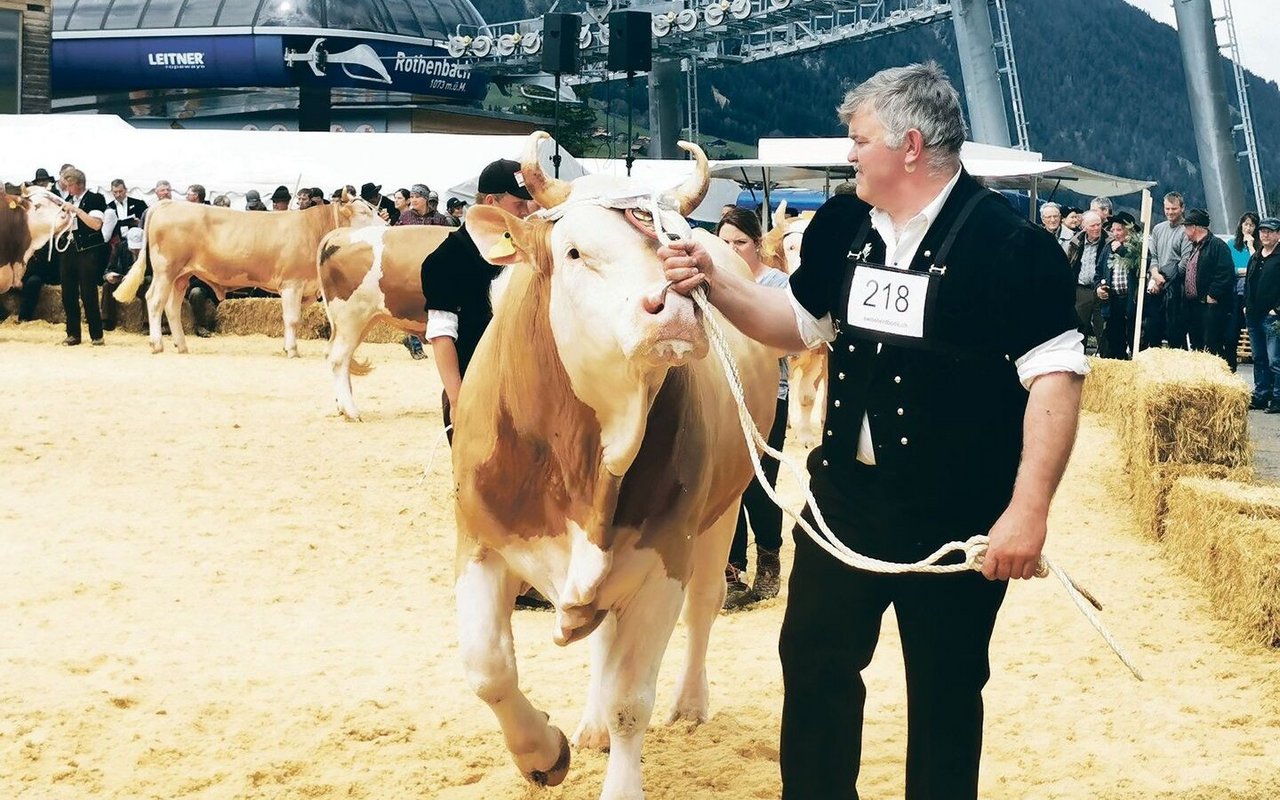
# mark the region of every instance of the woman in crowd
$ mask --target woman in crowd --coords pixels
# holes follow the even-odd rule
[[[392,199],[396,209],[400,214],[404,214],[409,207],[409,189],[402,188],[397,190],[392,194]]]
[[[756,477],[743,494],[734,538],[726,568],[727,593],[724,608],[737,609],[777,596],[780,584],[780,550],[782,543],[782,512],[767,495]],[[726,211],[714,232],[746,262],[758,284],[776,287],[786,286],[788,279],[785,273],[761,260],[762,228],[754,212],[735,207]],[[787,421],[788,381],[786,360],[781,358],[777,405],[774,423],[767,436],[768,444],[779,451],[784,445]],[[747,566],[747,537],[748,525],[755,534],[757,562],[755,583],[749,588],[743,579]],[[780,464],[773,458],[762,456],[763,471],[771,484],[775,484]]]
[[[1237,370],[1237,351],[1242,332],[1245,327],[1244,302],[1247,267],[1251,258],[1261,248],[1258,231],[1259,217],[1255,212],[1246,212],[1239,219],[1234,239],[1228,243],[1234,264],[1237,281],[1234,301],[1227,314],[1227,327],[1222,355],[1233,373]]]

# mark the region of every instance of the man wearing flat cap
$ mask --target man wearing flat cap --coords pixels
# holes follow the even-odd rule
[[[1187,238],[1192,245],[1181,290],[1182,318],[1191,349],[1220,355],[1225,337],[1226,319],[1230,302],[1234,302],[1235,273],[1233,260],[1226,244],[1210,232],[1210,216],[1204,209],[1192,208],[1185,214],[1184,225]]]
[[[245,196],[245,210],[252,211],[266,211],[268,210],[262,200],[258,190],[248,190]]]
[[[381,194],[381,186],[367,181],[360,187],[360,198],[369,203],[377,210],[380,217],[390,225],[398,224],[400,213],[391,199]]]

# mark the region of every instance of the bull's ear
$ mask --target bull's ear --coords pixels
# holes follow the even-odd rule
[[[540,272],[539,261],[536,257],[537,250],[533,246],[534,226],[496,206],[480,204],[468,209],[464,223],[482,257],[495,266],[508,266],[522,263]]]

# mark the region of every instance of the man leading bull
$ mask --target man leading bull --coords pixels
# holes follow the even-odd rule
[[[957,93],[936,63],[883,70],[848,93],[838,111],[853,143],[849,158],[857,172],[857,194],[832,197],[814,217],[803,241],[802,262],[787,290],[764,287],[719,271],[698,244],[676,243],[659,252],[677,292],[707,285],[709,299],[746,334],[788,352],[832,343],[827,419],[821,445],[810,457],[811,490],[828,524],[842,541],[862,554],[896,562],[916,562],[947,542],[987,533],[991,542],[980,573],[890,576],[856,571],[834,560],[799,532],[780,647],[785,689],[780,756],[784,800],[856,798],[865,687],[860,672],[872,659],[885,609],[894,606],[903,646],[909,709],[905,796],[909,800],[976,797],[983,712],[981,691],[989,677],[988,641],[1009,580],[1034,576],[1046,535],[1048,509],[1074,443],[1085,359],[1073,309],[1074,289],[1064,255],[1050,234],[1020,218],[1000,196],[983,188],[961,168],[959,153],[966,134]]]

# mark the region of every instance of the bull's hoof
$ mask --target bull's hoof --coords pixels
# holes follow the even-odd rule
[[[524,775],[533,784],[544,787],[557,786],[562,783],[568,772],[571,761],[571,754],[568,741],[560,729],[552,727],[559,739],[559,755],[556,762],[546,770],[532,770]]]
[[[589,720],[585,715],[573,736],[573,745],[579,749],[588,749],[606,752],[610,749],[610,738],[606,725],[594,720]]]
[[[164,349],[163,343],[151,342],[151,352],[154,354],[158,354],[163,353]]]

